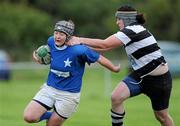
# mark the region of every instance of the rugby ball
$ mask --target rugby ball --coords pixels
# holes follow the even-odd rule
[[[51,60],[50,49],[48,45],[43,45],[39,47],[35,52],[35,54],[37,58],[40,62],[41,64],[45,64],[46,65],[50,64]]]

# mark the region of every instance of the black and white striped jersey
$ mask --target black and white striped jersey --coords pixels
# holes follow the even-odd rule
[[[148,75],[151,72],[159,66],[160,64],[165,63],[166,63],[159,47],[155,38],[154,37],[147,29],[140,25],[132,25],[124,28],[123,30],[119,31],[115,34],[113,35],[116,37],[124,43],[124,46],[130,62],[135,72],[141,77]]]

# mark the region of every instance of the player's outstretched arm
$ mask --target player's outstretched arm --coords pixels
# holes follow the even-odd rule
[[[69,41],[67,44],[68,45],[84,44],[89,46],[90,47],[108,50],[111,49],[116,48],[123,45],[122,41],[117,38],[113,35],[109,36],[109,37],[105,39],[89,38],[81,37],[77,37],[73,36]]]
[[[100,48],[96,48],[88,46],[89,48],[97,52],[102,53],[106,52],[107,51],[113,49],[111,48],[102,49]]]
[[[113,72],[119,72],[120,70],[120,64],[116,66],[108,59],[101,55],[100,56],[97,62],[106,68],[112,71]]]

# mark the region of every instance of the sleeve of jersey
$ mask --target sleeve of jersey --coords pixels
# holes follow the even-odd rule
[[[87,48],[83,55],[83,59],[90,65],[90,64],[95,62],[99,59],[100,55],[100,54],[95,51],[91,50],[92,49]]]
[[[127,35],[120,31],[119,31],[113,35],[124,43],[125,46],[128,42],[132,41],[131,40]]]
[[[47,42],[48,46],[50,46],[51,47],[54,43],[54,37],[52,36],[48,38]]]

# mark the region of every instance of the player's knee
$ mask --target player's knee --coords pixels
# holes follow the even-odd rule
[[[112,93],[111,98],[111,102],[114,104],[118,104],[122,103],[125,99],[126,98],[122,96],[124,95],[119,94],[117,95],[116,93]]]
[[[156,112],[155,116],[158,121],[163,124],[166,120],[167,117],[168,119],[168,115],[164,113],[159,113],[161,112],[157,113]]]
[[[38,122],[39,119],[34,116],[35,115],[28,114],[24,114],[24,121],[28,122],[29,123],[34,123]]]

